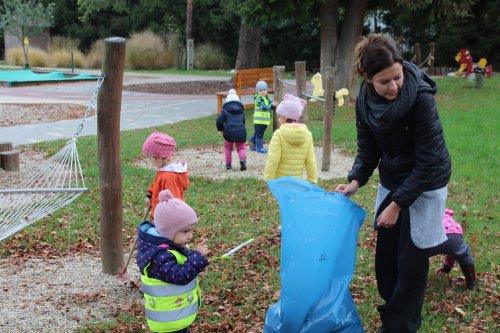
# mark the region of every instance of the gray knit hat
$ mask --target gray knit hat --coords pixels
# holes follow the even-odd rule
[[[266,82],[262,80],[261,80],[256,83],[256,91],[259,92],[264,90],[268,90],[268,86]]]

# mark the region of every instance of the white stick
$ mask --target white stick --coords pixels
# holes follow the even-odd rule
[[[231,256],[243,247],[249,244],[254,241],[254,238],[251,238],[245,242],[235,247],[227,252],[221,256],[222,258]]]

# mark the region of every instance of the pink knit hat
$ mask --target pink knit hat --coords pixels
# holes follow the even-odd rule
[[[302,111],[307,102],[304,100],[290,94],[285,94],[283,101],[279,104],[276,110],[277,114],[286,118],[291,119],[298,121],[302,115]]]
[[[181,199],[174,198],[170,190],[167,189],[160,192],[159,195],[159,202],[154,211],[154,223],[159,234],[163,237],[173,240],[177,232],[189,226],[196,224],[198,220],[195,211]]]
[[[171,137],[163,133],[155,131],[146,139],[142,147],[142,152],[147,155],[154,157],[161,158],[170,158],[174,153],[176,148],[176,144],[175,140]]]

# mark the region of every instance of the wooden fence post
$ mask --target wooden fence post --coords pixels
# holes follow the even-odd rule
[[[430,57],[429,62],[428,73],[426,74],[430,75],[434,75],[435,69],[435,43],[431,41],[430,46],[429,57]]]
[[[117,275],[124,264],[122,237],[122,179],[120,157],[120,118],[125,56],[126,39],[119,37],[105,38],[105,53],[102,70],[105,78],[98,95],[97,110],[97,131],[101,194],[100,199],[100,233],[102,268],[105,274]]]
[[[274,100],[278,102],[281,102],[283,98],[284,93],[284,89],[283,82],[282,82],[284,74],[285,66],[273,66],[274,80],[273,79],[274,89]],[[272,113],[273,123],[273,132],[277,129],[279,128],[279,124],[277,120],[276,113],[274,112]]]
[[[306,91],[306,62],[304,61],[296,61],[295,64],[296,89],[297,93],[297,97],[301,98],[306,100],[306,97],[304,95]],[[306,124],[307,124],[309,120],[308,116],[307,103],[303,110],[301,121]]]
[[[418,43],[416,43],[414,47],[415,64],[417,65],[417,66],[421,64],[421,51],[420,44]]]
[[[324,96],[325,100],[324,105],[324,122],[323,145],[322,158],[321,171],[329,171],[330,169],[332,142],[332,121],[335,111],[335,101],[334,99],[335,95],[333,77],[334,79],[334,67],[327,67],[325,71],[325,77],[323,81],[325,84],[325,91]]]

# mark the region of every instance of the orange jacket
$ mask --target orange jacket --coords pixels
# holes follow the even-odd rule
[[[153,219],[155,208],[159,201],[158,196],[161,190],[169,189],[175,198],[179,198],[185,201],[185,191],[190,185],[188,176],[187,167],[185,164],[175,163],[166,166],[162,168],[158,169],[154,180],[148,188],[148,196],[150,199],[150,208],[151,216]]]

